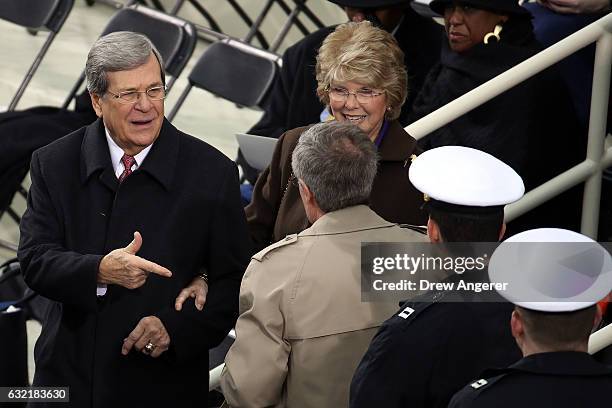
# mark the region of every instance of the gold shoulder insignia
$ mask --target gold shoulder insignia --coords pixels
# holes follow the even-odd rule
[[[404,165],[404,167],[406,167],[411,163],[417,158],[417,156],[416,154],[412,154],[409,158],[405,160]]]

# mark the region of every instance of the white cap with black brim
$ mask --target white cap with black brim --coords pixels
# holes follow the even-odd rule
[[[463,216],[480,215],[502,211],[505,205],[519,200],[524,194],[525,189],[522,178],[511,167],[488,153],[472,148],[460,146],[443,146],[426,151],[414,159],[409,169],[409,178],[414,187],[424,194],[425,206],[451,213],[457,213]]]

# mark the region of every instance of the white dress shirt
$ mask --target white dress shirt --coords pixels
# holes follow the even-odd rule
[[[105,128],[105,132],[107,141],[109,148],[111,158],[111,162],[117,178],[122,174],[124,170],[124,166],[120,159],[124,156],[124,152],[116,143],[112,138],[109,133],[108,129]],[[137,169],[144,160],[148,154],[153,144],[151,144],[142,150],[141,152],[134,156],[135,162],[131,169],[133,172]]]

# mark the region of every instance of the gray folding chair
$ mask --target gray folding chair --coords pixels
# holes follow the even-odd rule
[[[166,14],[162,12],[138,5],[133,5],[121,9],[115,13],[100,36],[119,31],[132,31],[141,33],[147,36],[156,47],[164,59],[165,71],[172,78],[166,84],[169,91],[191,56],[195,47],[197,36],[192,24],[180,18]],[[67,108],[76,95],[85,80],[85,70],[73,87],[62,108]]]
[[[33,61],[17,91],[10,102],[8,107],[8,111],[13,111],[24,93],[26,88],[39,66],[55,37],[63,25],[73,6],[75,0],[3,0],[0,3],[0,19],[5,20],[35,31],[48,31],[49,33],[46,40]]]
[[[173,120],[192,88],[196,87],[210,92],[215,95],[245,107],[260,109],[263,102],[273,82],[274,77],[279,69],[280,59],[278,55],[259,49],[240,41],[230,38],[226,38],[210,45],[203,53],[190,73],[188,78],[189,82],[168,116],[168,120]]]

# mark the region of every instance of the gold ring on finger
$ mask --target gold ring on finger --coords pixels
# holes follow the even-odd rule
[[[144,353],[149,355],[154,351],[157,346],[150,341],[148,341],[148,343],[144,346],[143,351]]]

